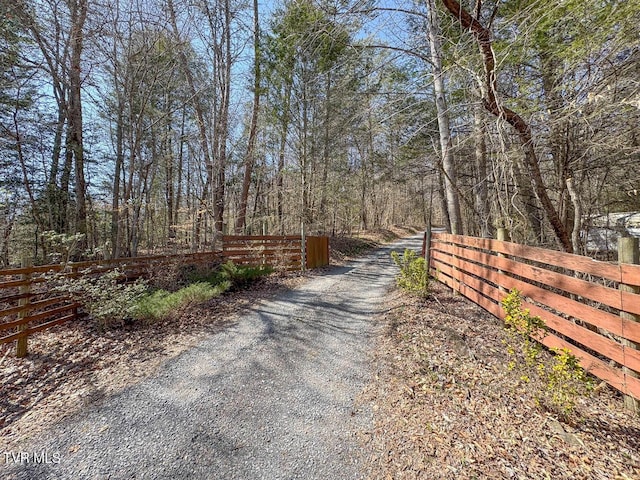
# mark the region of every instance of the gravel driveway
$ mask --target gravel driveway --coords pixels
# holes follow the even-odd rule
[[[355,407],[354,400],[370,377],[368,352],[373,346],[373,317],[384,309],[384,295],[396,272],[389,255],[391,249],[420,248],[421,237],[413,237],[374,252],[343,267],[333,267],[301,287],[253,306],[231,327],[206,339],[198,346],[165,364],[157,375],[106,400],[47,432],[40,442],[20,452],[5,452],[0,460],[0,478],[39,479],[351,479],[362,478],[362,458],[355,431],[370,428],[371,412]]]

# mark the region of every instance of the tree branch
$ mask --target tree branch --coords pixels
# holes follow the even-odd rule
[[[518,114],[514,111],[501,105],[498,101],[496,94],[497,90],[497,79],[495,71],[495,57],[492,46],[491,33],[477,19],[473,17],[455,0],[441,0],[451,15],[456,18],[463,29],[467,30],[475,37],[482,55],[484,64],[486,89],[483,101],[485,108],[495,116],[503,119],[513,127],[518,134],[525,156],[526,163],[534,185],[536,194],[543,207],[557,238],[565,251],[572,253],[573,248],[572,242],[567,230],[549,196],[542,177],[536,152],[534,148],[531,128],[527,122]]]

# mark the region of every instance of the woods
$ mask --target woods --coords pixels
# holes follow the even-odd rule
[[[381,2],[288,0],[268,3],[231,0],[145,0],[140,2],[89,0],[0,0],[0,266],[12,265],[27,254],[40,264],[68,254],[75,258],[114,258],[166,251],[211,249],[223,234],[330,234],[400,224],[424,225],[429,218],[453,232],[490,237],[498,227],[508,227],[517,242],[585,253],[585,232],[595,215],[640,210],[639,133],[639,0],[606,2],[541,0]]]

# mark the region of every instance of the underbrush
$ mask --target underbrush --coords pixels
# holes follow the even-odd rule
[[[420,296],[426,296],[428,293],[429,282],[428,273],[426,269],[426,262],[424,258],[416,254],[413,250],[406,249],[402,255],[395,251],[390,254],[395,264],[401,269],[396,281],[399,287],[408,292]]]
[[[140,320],[151,322],[167,319],[188,305],[207,301],[229,290],[240,289],[262,276],[272,273],[273,269],[268,266],[253,267],[237,265],[230,261],[208,271],[193,271],[177,278],[173,270],[169,269],[164,280],[161,274],[157,273],[149,280],[139,279],[132,283],[126,283],[124,273],[116,269],[101,275],[88,275],[75,278],[61,274],[56,274],[51,277],[54,291],[70,296],[73,300],[81,304],[86,312],[97,322],[100,329],[121,325],[128,320]]]
[[[157,290],[142,297],[136,304],[133,311],[133,317],[140,320],[153,321],[163,320],[169,317],[176,311],[190,304],[205,302],[229,289],[232,284],[227,281],[215,285],[205,282],[200,282],[194,283],[175,292],[169,292],[165,290]]]
[[[217,270],[205,273],[194,273],[188,277],[188,283],[195,283],[204,282],[213,285],[219,285],[228,282],[229,284],[226,290],[240,288],[249,284],[262,276],[273,273],[273,268],[267,265],[259,266],[246,266],[238,265],[229,260],[228,262],[221,264]]]
[[[173,292],[161,289],[151,292],[138,300],[134,308],[134,318],[147,321],[157,321],[167,319],[173,314],[189,304],[200,303],[207,301],[229,290],[242,288],[262,276],[272,273],[273,269],[268,266],[253,267],[237,265],[230,261],[223,264],[214,272],[191,274],[188,279],[188,285]]]
[[[579,364],[579,360],[566,348],[551,348],[552,356],[545,355],[543,347],[535,338],[541,339],[548,334],[548,327],[540,317],[531,315],[528,309],[522,309],[522,294],[514,288],[501,302],[505,314],[505,323],[509,339],[506,343],[509,357],[508,369],[519,371],[521,381],[528,385],[535,376],[538,386],[536,401],[539,405],[568,419],[574,411],[578,398],[591,396],[594,386],[593,380]]]

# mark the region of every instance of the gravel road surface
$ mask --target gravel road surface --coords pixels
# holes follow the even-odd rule
[[[363,458],[354,432],[370,427],[371,412],[355,406],[353,401],[370,378],[368,351],[372,348],[375,328],[371,319],[384,309],[384,295],[396,272],[388,253],[393,249],[420,248],[420,237],[413,237],[378,250],[343,267],[333,267],[301,287],[252,306],[232,327],[213,335],[194,348],[165,364],[157,375],[95,405],[43,434],[38,441],[19,452],[4,452],[0,464],[0,478],[32,480],[65,479],[361,479]]]

